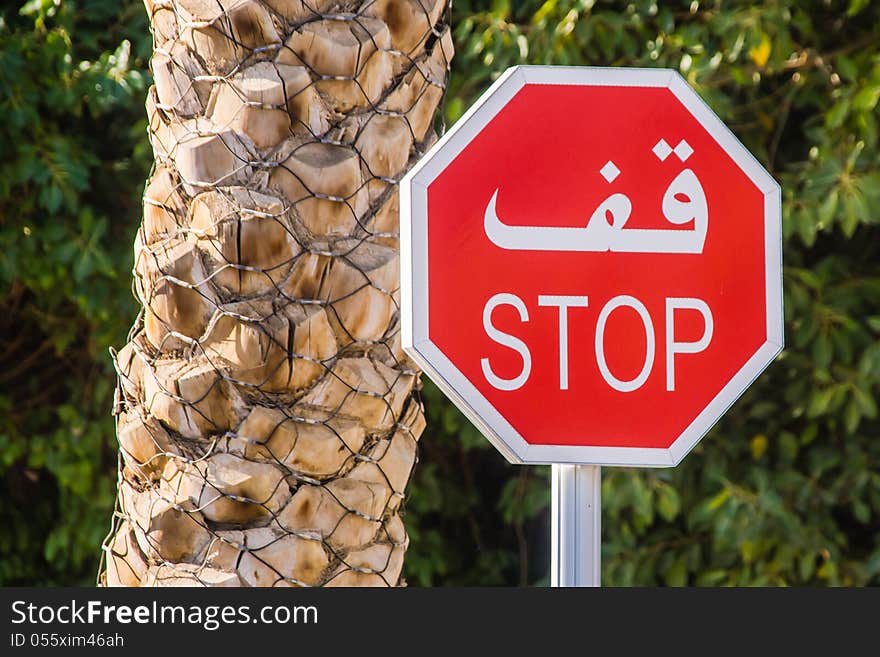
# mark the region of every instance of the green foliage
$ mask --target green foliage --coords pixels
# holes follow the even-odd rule
[[[115,440],[109,412],[115,383],[107,347],[121,344],[137,311],[130,292],[131,246],[140,211],[139,198],[150,162],[143,105],[146,82],[144,70],[150,46],[147,20],[142,5],[105,0],[82,3],[33,0],[21,6],[0,8],[0,277],[0,527],[0,584],[68,584],[93,582],[99,553],[96,549],[108,528],[115,487]]]
[[[784,186],[786,351],[680,467],[673,470],[605,469],[603,485],[604,581],[609,584],[880,584],[880,450],[877,396],[880,379],[880,296],[878,101],[880,97],[880,3],[863,1],[683,2],[557,0],[455,0],[454,19],[457,50],[446,106],[446,120],[453,123],[504,68],[517,63],[676,67]],[[102,536],[109,524],[115,481],[115,441],[110,413],[114,382],[107,347],[121,344],[137,310],[130,293],[131,246],[140,214],[140,195],[150,162],[143,107],[150,42],[144,7],[134,0],[32,0],[0,13],[0,352],[0,584],[73,584],[93,581]],[[432,385],[425,383],[429,423],[406,509],[412,541],[406,568],[411,585],[546,584],[549,559],[548,469],[510,467]]]
[[[613,585],[880,584],[880,448],[876,401],[880,376],[880,254],[876,225],[880,220],[880,154],[877,125],[880,94],[880,3],[797,1],[763,2],[595,2],[588,0],[456,0],[456,54],[446,118],[452,123],[505,68],[518,63],[617,66],[662,66],[678,69],[783,186],[786,332],[789,348],[689,457],[675,470],[605,469],[603,485],[603,577]],[[423,459],[431,464],[418,470],[408,506],[420,533],[437,527],[433,540],[414,542],[407,569],[415,583],[490,583],[546,582],[548,506],[547,471],[499,465],[501,459],[428,388],[429,428],[423,440]],[[476,475],[478,492],[460,497],[461,486]],[[528,536],[529,553],[519,550],[522,535]]]

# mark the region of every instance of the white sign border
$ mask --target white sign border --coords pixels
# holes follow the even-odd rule
[[[400,183],[401,273],[401,324],[403,349],[510,462],[524,464],[566,463],[611,466],[671,467],[677,465],[768,365],[783,348],[781,224],[781,187],[674,69],[659,69],[534,66],[515,66],[504,72],[457,123],[441,138]],[[682,433],[669,448],[651,448],[545,445],[530,445],[429,338],[428,297],[427,188],[525,84],[648,87],[668,88],[765,196],[765,269],[767,328],[766,341]]]

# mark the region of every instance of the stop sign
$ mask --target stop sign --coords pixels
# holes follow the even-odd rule
[[[516,67],[508,70],[412,170],[401,184],[402,318],[404,349],[512,462],[675,466],[783,347],[779,186],[675,71],[660,69],[609,69],[558,67]]]

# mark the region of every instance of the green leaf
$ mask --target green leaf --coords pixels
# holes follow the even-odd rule
[[[850,103],[849,99],[844,99],[831,106],[833,107],[826,113],[826,123],[828,127],[832,129],[840,127],[846,119],[850,110]]]
[[[805,583],[809,582],[816,570],[816,559],[814,554],[805,554],[800,557],[798,561],[798,572],[801,582]]]
[[[853,99],[853,107],[857,110],[866,112],[871,111],[877,106],[878,100],[880,100],[880,84],[872,84],[864,87],[857,93]]]
[[[844,417],[844,425],[847,432],[851,434],[855,432],[858,427],[861,418],[857,404],[853,401],[851,401],[845,406]]]
[[[664,581],[667,586],[680,587],[687,585],[687,570],[686,565],[683,559],[679,558],[672,565],[664,574]]]
[[[819,416],[826,412],[830,404],[834,391],[832,388],[824,388],[813,393],[807,411],[809,417],[814,418]]]
[[[858,407],[859,411],[868,418],[873,419],[877,417],[878,413],[878,408],[875,398],[861,387],[857,385],[853,387],[853,398]]]
[[[833,353],[833,348],[831,339],[828,334],[823,332],[817,336],[813,344],[813,357],[818,368],[825,369],[829,367]]]
[[[847,16],[854,16],[861,12],[869,5],[871,0],[850,0],[849,6],[847,10]]]
[[[798,441],[794,434],[788,431],[783,431],[779,437],[779,453],[781,458],[786,461],[793,461],[797,456],[800,446]]]
[[[828,194],[825,199],[819,207],[818,214],[819,221],[826,225],[830,225],[834,218],[837,210],[839,197],[837,189],[833,189]]]
[[[707,508],[710,510],[717,510],[729,499],[730,495],[730,489],[725,488],[713,497],[708,503]]]
[[[728,571],[720,569],[718,570],[712,570],[699,574],[695,582],[697,586],[708,586],[708,587],[721,585],[728,578]]]
[[[673,520],[679,514],[681,507],[681,500],[676,490],[671,486],[663,484],[658,490],[657,508],[660,516],[668,522]]]
[[[854,516],[860,524],[866,525],[870,522],[872,514],[869,506],[860,500],[853,500],[852,505],[852,511]]]

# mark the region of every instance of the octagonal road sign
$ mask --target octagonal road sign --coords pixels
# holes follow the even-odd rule
[[[609,69],[536,66],[510,68],[408,174],[401,185],[402,325],[404,349],[512,462],[650,466],[675,466],[782,349],[780,187],[676,72],[663,69]]]

